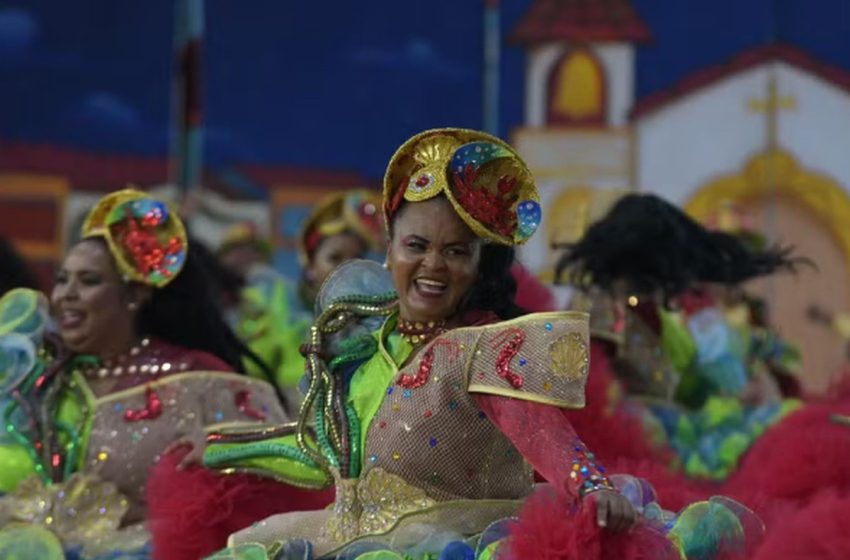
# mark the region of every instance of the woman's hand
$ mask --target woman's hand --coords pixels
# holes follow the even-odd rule
[[[632,505],[624,496],[613,490],[601,489],[586,496],[596,504],[597,522],[598,526],[606,528],[614,532],[619,532],[626,531],[633,527],[638,521],[638,514]]]

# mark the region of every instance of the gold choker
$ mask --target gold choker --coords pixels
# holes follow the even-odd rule
[[[445,331],[445,320],[424,322],[420,321],[411,321],[399,318],[397,328],[403,339],[415,346],[424,344]]]

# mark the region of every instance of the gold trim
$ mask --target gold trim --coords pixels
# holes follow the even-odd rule
[[[238,430],[246,430],[255,431],[259,429],[262,431],[269,430],[273,428],[287,428],[292,424],[294,434],[294,423],[272,424],[262,424],[258,425],[257,421],[252,422],[236,420],[226,422],[216,423],[204,426],[204,430],[209,433],[219,432],[223,430],[237,430],[232,433],[221,434],[224,436],[237,435],[241,435],[247,432],[241,432]],[[283,437],[292,433],[286,433],[284,434],[277,434],[278,437]],[[220,443],[230,444],[232,442],[213,442],[217,444]]]
[[[810,209],[826,224],[841,246],[847,260],[850,260],[850,198],[838,182],[829,176],[812,171],[800,166],[797,160],[789,153],[779,148],[762,153],[750,159],[738,173],[724,176],[709,182],[698,189],[685,206],[686,211],[697,220],[705,223],[728,201],[749,201],[778,194],[790,196]]]
[[[556,407],[577,410],[585,408],[586,404],[577,405],[569,402],[556,399],[552,399],[535,393],[531,393],[517,390],[473,383],[468,386],[468,392],[473,393],[481,393],[509,397],[521,400],[556,406]]]
[[[383,531],[365,534],[341,544],[330,550],[321,554],[333,557],[346,548],[358,542],[373,540],[389,535],[411,520],[415,521],[418,516],[426,517],[431,514],[460,507],[466,510],[474,509],[489,514],[497,509],[513,509],[517,512],[523,504],[523,500],[503,499],[483,499],[479,500],[469,499],[441,501],[429,507],[411,512],[400,516],[390,527]],[[482,523],[481,531],[501,516],[495,516],[497,518]]]
[[[175,382],[190,379],[213,377],[230,377],[234,376],[238,377],[240,381],[263,387],[272,387],[268,382],[232,372],[198,370],[200,371],[183,372],[166,376],[157,380],[99,397],[95,397],[94,406],[106,404],[139,394],[144,393],[148,387],[155,389],[161,386]]]

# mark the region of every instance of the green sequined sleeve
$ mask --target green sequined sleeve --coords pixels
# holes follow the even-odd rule
[[[204,463],[206,467],[227,472],[240,472],[251,473],[270,478],[299,487],[316,489],[328,487],[332,482],[322,469],[309,457],[299,449],[294,433],[278,437],[262,437],[261,433],[254,436],[242,434],[213,435],[212,437],[221,439],[211,441],[204,454]]]

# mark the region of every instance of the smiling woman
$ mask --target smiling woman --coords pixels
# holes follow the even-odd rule
[[[437,129],[418,134],[403,144],[389,163],[384,182],[384,209],[391,234],[386,270],[365,260],[346,263],[330,276],[319,295],[319,313],[306,346],[308,390],[295,433],[223,430],[205,452],[206,465],[227,470],[246,468],[292,483],[335,484],[335,507],[319,511],[280,514],[233,534],[221,558],[465,558],[682,558],[694,541],[687,527],[714,528],[717,519],[726,524],[699,553],[710,559],[715,546],[744,544],[739,516],[720,502],[689,509],[680,517],[659,509],[648,486],[630,477],[610,477],[581,441],[560,409],[582,407],[589,357],[587,315],[569,312],[522,315],[514,303],[516,287],[510,273],[515,245],[525,242],[539,226],[541,213],[536,187],[527,167],[509,145],[487,134],[463,129]],[[547,509],[561,550],[555,554],[546,539],[535,537],[535,517]],[[535,484],[531,464],[551,484],[547,493],[526,504]],[[524,525],[515,530],[510,520],[521,512]]]
[[[400,319],[407,322],[438,323],[454,315],[476,279],[481,258],[481,241],[453,211],[449,202],[445,197],[437,197],[418,204],[407,205],[396,215],[392,227],[392,240],[388,252],[387,266],[391,273],[399,295]]]
[[[58,275],[50,301],[59,336],[44,329],[43,298],[31,290],[15,290],[0,300],[0,394],[7,437],[0,438],[0,491],[8,493],[0,499],[0,550],[9,545],[24,557],[53,558],[27,548],[28,538],[12,537],[14,522],[45,523],[53,532],[41,533],[38,542],[53,539],[59,550],[83,547],[85,558],[116,549],[138,549],[148,539],[141,523],[146,509],[144,492],[149,470],[167,450],[186,445],[179,464],[185,466],[200,458],[205,442],[205,431],[218,424],[251,424],[287,421],[272,385],[238,374],[246,350],[222,320],[210,295],[200,264],[187,252],[188,244],[182,223],[167,205],[135,190],[123,190],[107,196],[92,209],[83,228],[83,239],[69,251]],[[26,503],[41,504],[38,515],[27,514]],[[21,361],[16,351],[33,358]],[[73,504],[65,496],[75,495]]]

